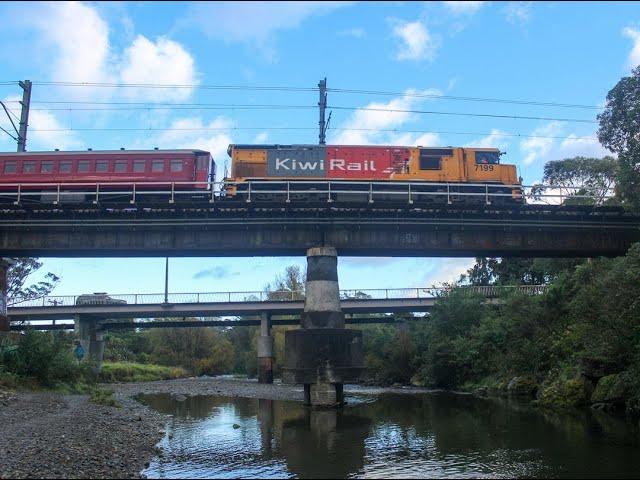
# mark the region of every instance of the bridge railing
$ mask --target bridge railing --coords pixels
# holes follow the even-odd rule
[[[615,196],[615,189],[596,190],[568,185],[506,185],[491,183],[473,183],[329,180],[257,181],[243,182],[111,182],[89,183],[80,182],[66,183],[0,183],[0,200],[12,202],[18,206],[23,202],[38,202],[56,205],[67,202],[90,202],[97,204],[108,200],[135,204],[149,197],[164,197],[169,205],[185,199],[191,200],[195,193],[212,203],[223,199],[228,191],[234,190],[237,198],[246,202],[259,201],[265,197],[269,202],[278,201],[286,203],[296,200],[296,196],[307,195],[324,198],[329,202],[334,201],[337,195],[348,195],[350,200],[371,203],[383,196],[411,203],[425,199],[439,197],[443,203],[454,203],[468,197],[476,197],[487,204],[500,199],[523,200],[528,203],[562,204],[568,199],[589,201],[599,204]]]
[[[55,307],[69,307],[79,305],[125,304],[130,305],[209,303],[277,302],[296,301],[304,301],[304,293],[292,291],[244,291],[242,292],[206,292],[184,293],[170,293],[165,297],[165,293],[143,294],[88,294],[73,296],[47,296],[36,299],[10,302],[8,306],[12,308]],[[340,290],[340,299],[345,300],[362,300],[425,299],[437,297],[446,293],[449,288],[398,288],[394,289],[348,289]],[[547,285],[526,285],[522,286],[466,286],[460,287],[464,293],[484,296],[489,298],[498,296],[506,292],[517,291],[524,294],[533,295],[543,294],[546,289]]]

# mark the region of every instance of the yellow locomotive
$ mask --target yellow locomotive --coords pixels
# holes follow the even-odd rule
[[[287,145],[232,145],[227,149],[232,161],[231,177],[227,179],[227,195],[234,196],[251,188],[256,194],[260,189],[273,191],[273,185],[287,183],[287,189],[300,190],[299,185],[312,186],[316,180],[318,185],[330,182],[338,190],[344,191],[348,187],[356,190],[366,188],[366,184],[374,184],[379,191],[390,192],[402,190],[409,182],[417,198],[433,201],[443,200],[438,193],[448,192],[447,200],[468,203],[477,202],[484,192],[486,203],[519,203],[523,201],[521,182],[517,175],[516,165],[500,164],[500,150],[492,148],[476,148],[456,147],[434,148],[389,146]],[[488,202],[489,195],[496,202]]]

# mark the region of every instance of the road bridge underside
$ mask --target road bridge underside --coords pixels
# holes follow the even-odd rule
[[[623,255],[632,243],[640,240],[640,219],[619,214],[591,214],[571,212],[492,211],[472,212],[453,211],[429,212],[373,210],[348,212],[325,209],[316,211],[293,212],[274,209],[225,212],[219,211],[144,213],[111,213],[103,211],[55,215],[49,214],[7,215],[0,222],[0,256],[91,257],[110,256],[250,256],[304,255],[308,248],[319,245],[333,245],[341,256],[438,256],[456,257],[485,256],[568,257],[614,256]]]

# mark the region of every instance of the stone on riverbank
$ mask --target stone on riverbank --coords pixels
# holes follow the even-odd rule
[[[600,378],[592,395],[590,400],[594,403],[608,403],[618,405],[622,405],[626,402],[629,388],[628,373],[624,372],[608,375]]]

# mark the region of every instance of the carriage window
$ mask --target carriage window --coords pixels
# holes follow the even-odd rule
[[[32,161],[25,161],[23,165],[23,173],[35,173],[36,167],[36,162]]]
[[[163,172],[164,170],[164,161],[162,160],[154,160],[152,163],[152,172]]]
[[[78,173],[85,173],[89,172],[89,170],[90,164],[88,160],[82,160],[78,161]]]
[[[476,160],[476,164],[499,164],[499,152],[486,152],[476,151],[475,156]]]
[[[15,174],[17,169],[17,165],[16,162],[6,162],[4,166],[4,173],[7,174]]]
[[[52,173],[53,171],[53,162],[51,161],[42,161],[41,163],[41,167],[40,172],[43,173]]]
[[[109,172],[108,171],[108,167],[109,165],[107,161],[97,161],[96,164],[96,172],[101,173]]]
[[[70,173],[72,168],[72,161],[70,160],[64,160],[66,161],[61,161],[59,165],[59,173]]]
[[[127,162],[125,161],[116,161],[115,164],[115,172],[118,173],[123,173],[127,171]]]
[[[437,170],[441,169],[441,158],[443,157],[437,156],[430,156],[421,154],[419,160],[419,166],[420,170]]]
[[[145,167],[146,165],[145,160],[135,160],[134,163],[134,173],[144,173],[145,171]]]
[[[182,161],[180,160],[171,160],[171,164],[170,169],[171,172],[181,172],[182,170]]]

